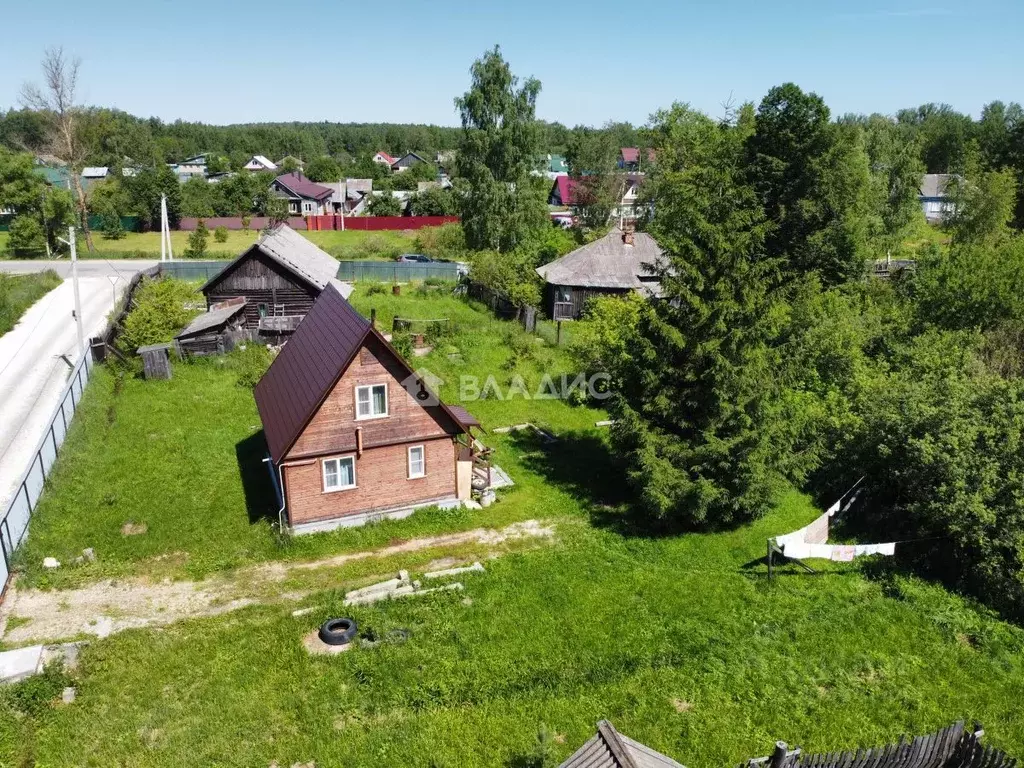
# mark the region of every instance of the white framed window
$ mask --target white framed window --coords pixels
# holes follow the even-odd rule
[[[374,385],[360,386],[356,387],[356,420],[386,417],[388,413],[387,384],[376,384]]]
[[[424,446],[412,446],[408,448],[408,479],[420,478],[425,476],[425,455]]]
[[[324,492],[330,492],[356,488],[355,463],[355,457],[348,456],[325,459],[322,462],[323,486]]]

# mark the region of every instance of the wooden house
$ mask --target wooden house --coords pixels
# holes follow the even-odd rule
[[[355,311],[333,283],[328,285],[256,387],[254,394],[263,426],[284,525],[299,533],[362,524],[371,520],[406,516],[421,506],[459,504],[471,494],[473,453],[470,427],[480,425],[464,408],[443,404],[369,321]]]
[[[655,271],[663,259],[662,252],[654,239],[646,233],[614,229],[611,233],[537,269],[537,273],[545,280],[544,301],[545,312],[554,320],[579,319],[589,298],[604,295],[623,295],[631,291],[637,291],[649,296],[660,296],[659,280]]]
[[[338,261],[284,224],[263,236],[253,245],[202,287],[209,308],[240,298],[245,299],[242,327],[270,335],[292,333],[325,287],[333,282],[345,298],[352,292],[352,286],[336,280]]]
[[[331,202],[335,192],[329,187],[315,183],[304,176],[301,171],[297,171],[276,177],[270,186],[271,193],[287,201],[289,213],[303,216],[324,215],[331,212]]]

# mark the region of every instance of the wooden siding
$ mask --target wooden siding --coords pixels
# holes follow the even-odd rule
[[[244,297],[249,299],[244,311],[246,329],[259,329],[259,304],[267,305],[267,315],[273,315],[275,305],[283,305],[283,315],[306,315],[319,294],[319,290],[271,259],[254,247],[243,257],[225,269],[205,291],[208,306],[233,298]]]
[[[287,455],[286,460],[356,450],[356,429],[361,428],[364,449],[395,443],[407,443],[440,437],[449,437],[459,433],[459,428],[439,406],[424,406],[405,390],[401,383],[408,374],[387,348],[375,337],[370,336],[306,427]],[[387,384],[388,417],[356,420],[355,387],[373,384]]]
[[[556,296],[556,289],[568,290],[571,307],[571,319],[580,319],[586,304],[590,299],[602,296],[622,296],[628,293],[628,289],[600,288],[589,288],[569,286],[557,286],[550,284],[546,284],[544,294],[544,307],[548,318],[554,318],[554,307]]]
[[[446,436],[442,438],[369,449],[355,460],[356,488],[329,492],[323,490],[322,459],[314,459],[298,464],[284,463],[283,472],[289,523],[293,525],[335,519],[348,515],[394,509],[432,501],[455,498],[457,494],[456,473],[456,447],[452,439]],[[424,445],[426,475],[420,478],[408,479],[408,446]]]

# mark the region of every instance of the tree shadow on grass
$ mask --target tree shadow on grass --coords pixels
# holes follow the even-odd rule
[[[682,531],[661,521],[651,519],[635,506],[633,493],[627,484],[623,468],[605,439],[600,435],[584,430],[559,433],[556,441],[552,442],[534,430],[524,429],[511,433],[511,440],[521,453],[521,460],[527,468],[541,476],[548,482],[568,492],[577,498],[595,526],[613,531],[624,536],[653,538],[677,534]]]
[[[254,524],[262,520],[277,522],[277,499],[268,468],[269,464],[263,461],[267,454],[267,447],[263,431],[260,430],[236,444],[236,453],[249,521]]]

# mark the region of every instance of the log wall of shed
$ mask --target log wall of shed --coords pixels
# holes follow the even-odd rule
[[[318,289],[279,265],[254,247],[233,265],[228,267],[205,291],[208,306],[233,298],[244,297],[248,300],[244,312],[246,328],[258,328],[260,316],[259,305],[266,305],[267,315],[273,315],[275,305],[283,305],[283,315],[306,315],[319,293]]]

